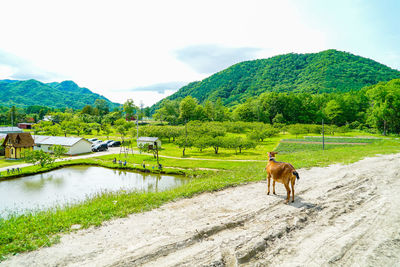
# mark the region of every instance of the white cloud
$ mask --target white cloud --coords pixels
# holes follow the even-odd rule
[[[156,1],[122,0],[111,1],[77,0],[54,1],[50,0],[22,1],[5,0],[0,2],[0,30],[1,34],[0,49],[16,56],[26,62],[28,67],[49,74],[41,79],[69,79],[115,101],[116,91],[178,81],[189,82],[202,79],[206,77],[195,65],[188,65],[177,58],[176,51],[183,51],[191,47],[210,45],[223,49],[219,53],[227,55],[231,54],[233,60],[242,56],[231,53],[233,48],[239,54],[244,52],[243,48],[258,49],[254,57],[267,57],[290,52],[316,52],[333,47],[332,36],[338,33],[331,28],[321,27],[318,20],[312,22],[304,15],[312,13],[312,6],[308,6],[306,11],[301,8],[303,2],[285,0],[281,1],[253,0],[244,1],[212,0],[197,1],[183,0]],[[160,96],[148,93],[132,92],[138,99],[150,104],[154,103]],[[0,80],[15,70],[2,66],[0,70]],[[219,62],[207,61],[207,70],[211,68]],[[118,101],[122,103],[125,95],[121,94]],[[185,62],[194,63],[189,58]]]

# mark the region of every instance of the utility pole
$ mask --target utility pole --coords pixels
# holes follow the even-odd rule
[[[324,121],[322,118],[322,142],[323,146],[322,147],[324,151]]]
[[[137,129],[137,139],[138,141],[139,133],[139,129],[138,125],[139,115],[137,115],[137,121],[136,119]]]

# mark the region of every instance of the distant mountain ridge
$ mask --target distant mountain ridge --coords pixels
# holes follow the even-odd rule
[[[95,93],[84,87],[79,87],[74,81],[69,81],[45,83],[32,79],[23,81],[13,80],[0,80],[0,97],[1,105],[9,106],[24,107],[32,105],[39,105],[57,108],[69,107],[75,109],[81,109],[87,105],[93,105],[97,98],[106,100],[110,107],[110,109],[119,105],[118,103],[114,103],[103,96]]]
[[[177,92],[154,105],[151,110],[158,109],[163,101],[183,98],[189,95],[198,99],[201,104],[207,100],[214,101],[220,97],[225,105],[232,106],[245,101],[247,98],[257,96],[265,92],[294,92],[321,93],[344,92],[361,89],[362,87],[375,84],[381,81],[388,81],[400,77],[400,71],[392,69],[373,60],[352,54],[331,49],[317,53],[301,54],[288,54],[275,56],[270,58],[241,62],[217,73],[201,81],[193,82],[181,88]]]

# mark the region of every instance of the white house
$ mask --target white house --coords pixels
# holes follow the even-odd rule
[[[149,145],[149,149],[152,149],[154,147],[155,143],[157,143],[157,147],[160,148],[161,148],[161,140],[157,137],[139,137],[137,140],[137,146],[148,144]]]
[[[91,152],[91,147],[92,143],[84,138],[76,137],[48,136],[34,135],[33,137],[35,144],[34,150],[42,150],[46,152],[50,152],[49,148],[55,145],[60,145],[66,148],[68,152],[65,154],[71,155],[75,155],[80,154],[87,153]]]

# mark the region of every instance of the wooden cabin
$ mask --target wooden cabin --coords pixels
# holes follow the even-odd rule
[[[5,149],[5,158],[12,159],[18,159],[22,157],[23,157],[25,151],[32,151],[34,146],[34,141],[30,133],[8,133],[2,145]]]

